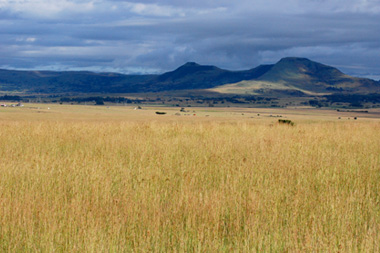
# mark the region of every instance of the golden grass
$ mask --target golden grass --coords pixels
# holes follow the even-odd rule
[[[123,119],[109,121],[102,113],[98,120],[0,120],[0,251],[86,252],[119,251],[192,251],[200,252],[229,251],[288,251],[373,252],[380,251],[380,125],[378,121],[312,122],[298,122],[294,127],[263,123],[260,119],[231,121],[150,120],[142,121]]]

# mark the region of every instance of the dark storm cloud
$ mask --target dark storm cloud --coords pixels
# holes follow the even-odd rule
[[[335,66],[350,74],[359,75],[380,76],[380,34],[378,30],[378,20],[380,20],[380,5],[378,1],[364,0],[305,1],[295,0],[217,1],[213,0],[193,1],[177,1],[171,0],[155,1],[89,0],[85,1],[65,0],[56,1],[42,0],[0,0],[0,66],[9,68],[86,69],[99,71],[142,72],[161,72],[170,70],[188,61],[194,61],[204,64],[210,64],[229,69],[248,69],[260,64],[273,63],[286,56],[296,56],[305,57]]]

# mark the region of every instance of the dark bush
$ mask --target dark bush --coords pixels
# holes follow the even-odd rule
[[[287,124],[293,126],[294,126],[294,122],[293,122],[290,120],[280,119],[278,120],[279,124]]]
[[[101,98],[97,98],[95,101],[95,105],[104,105],[104,100]]]
[[[6,96],[2,96],[1,95],[0,100],[7,101],[20,101],[21,99],[21,97],[19,96],[14,96],[4,95]]]

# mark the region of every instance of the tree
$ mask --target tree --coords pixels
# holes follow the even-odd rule
[[[95,101],[95,105],[104,105],[104,101],[103,98],[96,98]]]

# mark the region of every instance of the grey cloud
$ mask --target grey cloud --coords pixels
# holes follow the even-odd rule
[[[292,1],[286,2],[278,0],[236,1],[197,0],[192,2],[171,0],[155,1],[117,1],[74,1],[66,0],[49,15],[37,16],[38,12],[29,13],[26,9],[16,10],[10,5],[3,9],[0,4],[0,67],[25,68],[53,68],[107,70],[126,72],[159,72],[170,70],[188,61],[195,61],[204,64],[210,64],[229,69],[248,69],[263,63],[273,63],[285,56],[296,56],[305,57],[340,67],[349,74],[375,76],[380,74],[379,66],[380,60],[380,34],[377,30],[380,12],[370,1],[366,4],[356,0],[312,1]],[[46,10],[54,7],[47,5]]]

